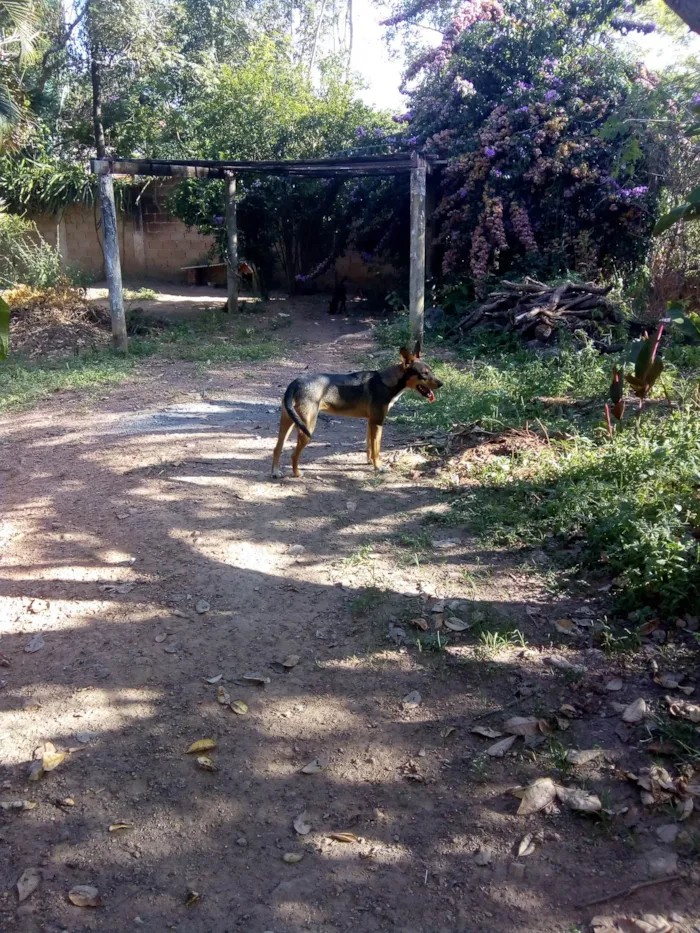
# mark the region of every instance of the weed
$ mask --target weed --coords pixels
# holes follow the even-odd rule
[[[569,777],[573,771],[573,767],[567,756],[567,749],[562,743],[555,739],[550,738],[549,743],[548,750],[554,766],[557,770],[562,778],[565,779]]]
[[[489,772],[489,761],[488,756],[484,753],[473,758],[469,765],[469,770],[474,780],[478,783],[484,783],[488,780]]]
[[[439,631],[434,633],[430,633],[416,638],[416,645],[421,653],[423,651],[429,652],[444,653],[450,642],[449,636],[441,635]]]
[[[679,764],[686,763],[696,766],[700,765],[700,735],[695,724],[691,722],[673,718],[669,716],[661,716],[656,720],[658,737],[663,741],[671,743],[677,747],[676,757]]]
[[[146,287],[142,287],[135,290],[127,288],[124,289],[124,298],[128,301],[155,301],[158,297],[158,293],[151,288]]]
[[[602,622],[601,641],[603,650],[609,654],[623,654],[636,652],[641,647],[642,641],[641,635],[638,631],[634,631],[628,628],[619,626],[613,627],[608,622]]]
[[[487,630],[479,632],[479,641],[481,646],[487,654],[491,655],[511,647],[526,647],[527,643],[524,635],[519,629],[509,630],[510,631],[496,630]]]
[[[370,586],[363,590],[363,592],[354,599],[351,604],[351,612],[353,616],[368,616],[370,612],[377,609],[386,598],[386,593],[382,590],[375,586]]]

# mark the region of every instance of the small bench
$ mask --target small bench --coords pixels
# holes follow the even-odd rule
[[[227,264],[224,262],[208,263],[185,266],[180,269],[186,273],[186,283],[189,285],[226,285],[226,268]],[[212,281],[207,274],[207,270],[212,270],[217,269]],[[223,275],[218,270],[224,269]]]

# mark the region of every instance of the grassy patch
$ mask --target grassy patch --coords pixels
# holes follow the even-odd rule
[[[151,357],[196,362],[204,371],[210,366],[225,363],[262,361],[274,355],[276,347],[272,341],[260,339],[259,333],[253,328],[231,325],[223,315],[211,311],[196,322],[183,324],[144,336],[131,338],[129,354],[125,357],[115,355],[106,349],[58,360],[31,362],[11,357],[5,365],[0,366],[0,412],[28,407],[59,391],[94,392],[124,381],[133,374],[140,359]]]
[[[700,597],[700,347],[672,347],[664,352],[665,371],[655,396],[660,400],[637,419],[633,403],[611,442],[604,423],[604,405],[615,360],[587,348],[560,347],[556,355],[543,356],[494,338],[476,336],[473,343],[459,350],[461,361],[435,364],[435,369],[446,385],[431,406],[409,393],[402,400],[398,420],[410,422],[418,429],[474,425],[494,434],[527,428],[538,433],[542,443],[513,443],[497,455],[468,458],[464,464],[470,482],[450,494],[450,511],[438,520],[471,525],[489,545],[548,547],[557,561],[605,571],[616,581],[616,605],[622,611],[650,608],[667,616],[695,609]]]

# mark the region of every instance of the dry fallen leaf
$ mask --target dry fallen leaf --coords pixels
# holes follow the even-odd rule
[[[301,659],[299,655],[292,654],[285,658],[281,663],[284,668],[290,669],[294,667],[299,663]]]
[[[109,825],[109,832],[112,833],[128,830],[133,828],[134,824],[129,822],[118,822]]]
[[[329,834],[329,838],[335,841],[343,843],[354,843],[359,841],[358,837],[354,834],[349,832],[335,832]]]
[[[271,679],[265,676],[259,672],[251,672],[243,675],[243,680],[248,682],[257,684],[262,686],[270,683]]]
[[[304,853],[296,852],[291,852],[283,854],[283,861],[288,864],[296,864],[300,862],[304,857]]]
[[[622,714],[622,718],[624,722],[632,724],[641,722],[645,718],[647,711],[647,705],[643,698],[638,698],[626,707]]]
[[[40,869],[32,867],[24,870],[21,875],[16,884],[18,895],[18,899],[19,903],[24,902],[38,887],[42,879],[42,875]]]
[[[324,757],[320,757],[314,759],[309,762],[301,769],[301,773],[308,774],[316,774],[324,770],[328,764],[328,759]]]
[[[311,825],[309,821],[309,813],[305,810],[294,819],[293,824],[294,828],[299,835],[308,835],[311,831]]]
[[[24,649],[25,653],[35,653],[42,649],[45,645],[45,641],[42,635],[38,634],[33,636],[27,644]]]
[[[665,699],[668,706],[670,714],[673,716],[682,718],[694,723],[700,723],[700,705],[691,703],[687,700],[676,698],[666,697]]]
[[[525,857],[533,854],[535,850],[535,846],[532,833],[528,833],[521,841],[518,848],[518,857]]]
[[[613,692],[617,692],[623,690],[623,680],[620,678],[615,678],[606,683],[606,690]]]
[[[168,637],[168,633],[161,633],[155,636],[155,642],[159,644],[163,643],[167,638]]]
[[[56,769],[68,756],[66,752],[45,752],[42,758],[42,767],[45,772],[49,772]]]
[[[654,678],[654,682],[666,689],[677,689],[684,679],[685,675],[681,673],[668,673]]]
[[[219,704],[224,705],[230,705],[231,701],[230,695],[223,686],[220,685],[217,689],[217,700]]]
[[[420,617],[409,620],[409,624],[413,625],[422,631],[427,631],[429,627],[428,621]]]
[[[418,691],[412,691],[404,697],[402,701],[402,706],[404,710],[409,710],[416,709],[422,703],[422,697]]]
[[[694,806],[693,797],[689,797],[684,800],[678,802],[676,812],[678,821],[681,822],[687,820],[693,812]]]
[[[534,717],[518,717],[516,716],[506,721],[503,728],[506,733],[517,736],[529,736],[537,734],[539,730],[538,720]]]
[[[101,899],[97,888],[89,885],[79,885],[72,888],[69,892],[68,897],[72,904],[79,907],[88,907],[95,908],[101,906]]]
[[[223,675],[222,673],[209,678],[205,678],[206,683],[211,684],[217,684],[222,679]]]
[[[558,799],[572,810],[588,813],[596,813],[602,811],[602,805],[600,800],[597,796],[590,794],[579,788],[566,788],[556,784],[556,794]]]
[[[186,751],[185,754],[193,754],[211,750],[217,748],[217,741],[210,738],[206,738],[195,741]]]
[[[603,749],[598,749],[582,750],[568,749],[566,755],[567,761],[574,766],[584,766],[600,758],[603,754]]]
[[[498,742],[486,749],[486,754],[492,757],[503,757],[516,740],[517,736],[512,735]]]
[[[456,727],[452,726],[447,726],[441,730],[440,734],[443,739],[446,739],[456,732]]]
[[[562,618],[554,621],[554,627],[559,633],[571,636],[581,635],[579,630],[572,620],[568,618]]]
[[[13,810],[33,810],[36,806],[36,802],[31,800],[21,799],[15,799],[15,800],[0,802],[0,808],[6,811]]]
[[[198,892],[190,889],[186,892],[185,903],[185,907],[191,907],[197,905],[201,900],[201,894]]]
[[[538,812],[546,808],[552,804],[556,797],[556,786],[551,778],[540,778],[527,787],[513,791],[516,795],[521,797],[521,802],[517,812],[518,815],[530,815]]]
[[[478,725],[472,728],[471,732],[490,739],[501,737],[503,733],[490,727]]]
[[[210,772],[217,772],[219,769],[213,761],[212,759],[206,756],[198,756],[196,760],[197,766],[202,770]]]
[[[444,623],[446,628],[454,632],[463,632],[467,630],[471,627],[471,623],[465,621],[456,617],[447,618]]]
[[[244,715],[248,713],[248,707],[246,703],[240,699],[236,699],[231,702],[230,707],[233,712],[238,715]]]

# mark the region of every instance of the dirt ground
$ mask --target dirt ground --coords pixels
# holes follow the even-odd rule
[[[200,371],[194,364],[145,360],[133,381],[94,399],[64,392],[39,408],[0,421],[0,651],[9,664],[0,670],[0,802],[33,800],[32,810],[0,810],[0,930],[21,933],[148,930],[187,933],[281,933],[397,930],[406,933],[569,933],[590,928],[591,918],[656,917],[624,930],[688,933],[700,930],[700,876],[692,859],[698,812],[680,822],[670,794],[659,793],[660,806],[643,807],[637,785],[623,774],[651,766],[644,726],[622,724],[620,709],[641,696],[653,707],[669,692],[652,682],[652,660],[663,673],[668,657],[649,645],[636,663],[609,660],[585,635],[606,597],[595,584],[590,598],[572,601],[555,588],[538,555],[487,551],[476,545],[470,530],[425,523],[426,514],[446,509],[442,483],[409,448],[411,438],[394,423],[384,433],[390,472],[375,477],[365,464],[363,424],[323,417],[305,457],[305,478],[285,480],[268,478],[282,390],[303,369],[349,370],[373,347],[367,321],[329,319],[319,305],[296,305],[285,357]],[[598,751],[585,764],[556,772],[547,735],[518,738],[501,758],[485,753],[497,741],[470,731],[477,723],[499,731],[513,715],[559,721],[555,747]],[[599,795],[607,814],[591,817],[554,802],[544,811],[521,817],[511,788],[548,776]],[[49,742],[69,756],[35,783],[26,777],[36,749]],[[471,631],[451,632],[451,616],[497,633],[518,629],[525,638],[482,644]],[[202,770],[187,748],[204,737],[216,740],[214,773]],[[79,884],[97,887],[103,906],[93,909],[71,905],[67,893]],[[591,908],[582,904],[637,883],[662,881]],[[39,885],[21,904],[14,884],[27,868]],[[240,716],[217,701],[218,687],[249,708]],[[575,618],[576,638],[558,634],[554,620]],[[316,774],[300,772],[313,759],[325,759]],[[410,623],[416,616],[428,620],[427,634]],[[527,833],[535,851],[517,855]],[[551,657],[586,670],[552,666]],[[251,671],[270,682],[245,681]]]

